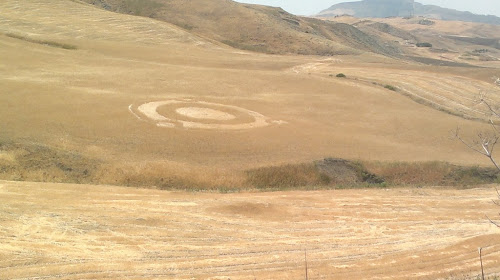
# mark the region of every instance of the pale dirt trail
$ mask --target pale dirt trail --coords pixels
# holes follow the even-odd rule
[[[1,181],[0,189],[0,279],[304,279],[304,249],[308,253],[309,279],[438,279],[465,273],[479,274],[477,247],[484,247],[485,270],[488,275],[500,273],[500,231],[486,221],[485,215],[495,216],[499,210],[491,201],[495,194],[493,188],[466,190],[419,189],[367,190],[222,194],[170,192],[153,190],[100,186],[50,184]]]

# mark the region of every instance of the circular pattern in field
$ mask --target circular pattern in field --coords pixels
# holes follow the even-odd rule
[[[232,130],[256,128],[268,126],[270,123],[267,117],[257,112],[246,109],[241,107],[201,101],[183,100],[165,100],[145,103],[139,106],[134,110],[133,105],[129,105],[130,112],[134,114],[138,119],[152,121],[159,127],[173,128],[180,127],[184,128],[205,129]]]
[[[236,118],[234,115],[221,111],[208,108],[194,107],[184,107],[176,109],[176,112],[181,115],[197,119],[201,119],[222,120],[231,120]]]

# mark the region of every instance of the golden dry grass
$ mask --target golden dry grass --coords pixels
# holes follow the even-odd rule
[[[470,166],[466,167],[453,165],[443,162],[364,162],[363,164],[368,172],[375,174],[379,177],[384,179],[384,183],[389,186],[429,186],[433,185],[446,186],[452,186],[464,188],[472,187],[483,184],[498,183],[498,171],[494,168],[483,168],[475,166]]]
[[[378,71],[371,68],[349,68],[339,67],[334,71],[340,71],[356,81],[368,83],[388,89],[409,97],[418,103],[452,114],[465,118],[474,119],[478,119],[487,121],[491,118],[491,114],[486,106],[480,104],[479,97],[481,93],[485,94],[491,104],[497,104],[499,101],[500,88],[490,81],[479,81],[476,79],[469,79],[465,77],[451,75],[440,73],[433,76],[426,72],[412,70],[394,69],[385,69]],[[315,72],[333,75],[331,64],[315,64]]]
[[[246,178],[243,173],[235,172],[231,170],[202,167],[198,167],[191,165],[172,162],[147,162],[145,163],[127,163],[102,166],[95,175],[96,183],[126,186],[143,187],[171,190],[181,190],[198,191],[198,190],[223,192],[230,191],[236,191],[253,187],[247,183]]]
[[[489,275],[500,274],[499,229],[490,224],[484,215],[496,216],[499,210],[491,201],[497,193],[491,188],[462,191],[426,188],[415,190],[402,189],[384,190],[352,190],[231,194],[189,193],[102,186],[51,184],[0,181],[0,278],[5,279],[296,279],[304,279],[304,249],[308,252],[309,279],[442,279],[463,273],[480,274],[477,247],[483,247],[485,272]]]
[[[257,188],[262,189],[270,188],[281,189],[294,188],[308,186],[324,186],[329,184],[330,182],[329,178],[321,174],[314,164],[298,164],[296,165],[289,165],[268,167],[248,170],[247,172],[247,180],[250,185]]]
[[[0,2],[0,32],[43,41],[50,41],[77,46],[77,50],[60,49],[0,35],[1,73],[0,118],[2,122],[1,139],[18,143],[36,143],[56,150],[69,151],[91,160],[108,163],[99,182],[138,185],[142,179],[146,185],[161,186],[166,177],[186,178],[167,182],[166,186],[197,185],[211,189],[224,188],[240,188],[244,170],[267,166],[308,162],[331,156],[352,159],[393,161],[448,161],[465,165],[488,164],[485,160],[449,138],[450,132],[460,125],[469,136],[487,125],[466,120],[417,103],[405,94],[460,115],[478,116],[472,100],[477,89],[498,93],[488,81],[496,73],[495,69],[430,68],[425,66],[408,64],[374,55],[341,56],[328,59],[315,57],[273,56],[244,52],[217,46],[176,26],[144,18],[111,13],[75,2],[62,0],[54,1],[38,0],[20,4],[17,0]],[[186,98],[244,108],[266,116],[271,125],[263,128],[231,131],[162,128],[137,119],[128,109],[130,105],[138,106],[147,102]],[[42,172],[24,178],[30,180],[45,180]],[[401,92],[388,91],[381,86],[388,84],[397,87]],[[343,72],[348,79],[338,79],[329,75]],[[198,105],[186,103],[187,108]]]
[[[85,156],[69,151],[36,144],[0,143],[0,179],[22,181],[98,184],[108,184],[170,190],[177,190],[230,192],[259,189],[265,190],[316,189],[375,187],[382,187],[435,185],[468,188],[479,185],[498,182],[498,173],[495,169],[475,166],[458,166],[443,162],[376,162],[372,161],[356,162],[330,158],[314,162],[261,167],[242,171],[231,168],[197,166],[192,164],[180,163],[171,161],[121,162],[109,162]]]
[[[419,17],[411,18],[390,18],[362,19],[351,17],[340,17],[328,19],[337,22],[352,24],[359,28],[363,31],[373,36],[381,38],[386,41],[386,44],[395,46],[409,59],[414,59],[412,56],[421,58],[415,60],[430,64],[438,65],[441,64],[464,63],[484,67],[494,67],[498,68],[500,65],[500,57],[498,51],[498,35],[500,32],[500,26],[486,24],[456,21],[452,21],[432,20],[433,24],[429,25],[423,25],[418,23],[423,19]],[[415,45],[418,43],[431,43],[433,48],[420,48]],[[420,59],[423,57],[428,59]]]
[[[279,8],[239,3],[234,1],[216,0],[193,0],[189,1],[177,0],[164,1],[160,0],[137,1],[125,0],[108,0],[104,3],[97,1],[85,0],[83,1],[113,11],[121,13],[145,16],[177,25],[188,31],[235,48],[268,53],[283,54],[291,53],[309,55],[316,54],[323,55],[356,54],[363,50],[375,50],[381,53],[385,51],[377,41],[365,36],[353,27],[348,25],[329,23],[307,18],[303,18],[290,14]]]
[[[61,169],[76,165],[75,176],[86,183],[88,171],[99,178],[100,183],[225,191],[244,188],[247,184],[244,170],[289,164],[293,166],[330,156],[352,159],[410,162],[436,160],[472,165],[488,163],[450,138],[450,131],[461,125],[467,137],[488,126],[480,122],[469,121],[417,102],[399,92],[382,88],[388,84],[428,99],[455,112],[471,98],[476,87],[495,93],[488,80],[499,71],[494,68],[475,69],[428,67],[369,54],[324,58],[300,56],[274,56],[244,52],[218,45],[170,24],[144,18],[110,13],[76,1],[56,0],[0,0],[0,33],[18,35],[19,39],[0,34],[0,166],[17,166],[24,178],[11,179],[66,181]],[[499,231],[487,222],[484,215],[495,216],[499,210],[490,202],[495,194],[492,189],[456,190],[427,189],[361,190],[227,194],[168,192],[163,190],[1,181],[0,194],[0,278],[131,279],[296,279],[304,277],[303,254],[307,248],[311,279],[437,279],[461,272],[478,271],[477,246],[485,247],[485,266],[488,274],[499,273]],[[186,101],[185,107],[193,107],[200,101],[236,106],[257,112],[270,119],[267,127],[231,131],[157,127],[154,123],[140,119],[128,109],[145,103],[173,99]],[[76,50],[50,47],[36,42],[52,42],[74,45]],[[318,175],[313,169],[301,168],[305,178]],[[329,77],[343,71],[348,79]],[[13,143],[14,148],[4,149],[4,143]]]
[[[31,1],[20,6],[18,1],[10,0],[1,2],[1,31],[77,45],[78,50],[58,49],[3,36],[0,45],[3,60],[0,69],[2,79],[0,100],[5,106],[0,112],[2,138],[15,141],[30,141],[108,161],[143,164],[165,160],[195,166],[240,170],[276,164],[306,162],[330,156],[374,160],[403,160],[407,161],[438,160],[469,164],[486,162],[450,138],[448,133],[458,125],[471,132],[484,127],[481,123],[467,121],[418,104],[406,97],[365,81],[349,79],[342,80],[328,77],[328,73],[344,72],[349,76],[371,79],[396,86],[406,83],[420,92],[429,91],[428,86],[435,78],[447,82],[446,87],[436,87],[451,101],[459,97],[463,87],[469,85],[468,97],[476,86],[487,88],[486,82],[495,69],[479,69],[473,73],[457,68],[428,68],[424,66],[410,65],[368,54],[356,57],[344,56],[325,61],[316,57],[272,56],[248,53],[217,47],[172,25],[148,19],[110,13],[69,1]],[[136,119],[128,110],[130,104],[139,105],[146,102],[182,98],[233,105],[261,113],[272,120],[287,122],[257,129],[231,132],[159,128]],[[415,80],[404,75],[418,75]]]

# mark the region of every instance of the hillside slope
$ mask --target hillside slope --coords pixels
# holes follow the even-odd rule
[[[148,17],[172,23],[198,35],[215,40],[239,49],[278,54],[288,53],[310,55],[330,55],[359,54],[363,52],[372,52],[391,56],[397,54],[398,50],[388,48],[380,42],[348,24],[326,22],[315,19],[300,17],[290,14],[279,8],[256,5],[242,4],[228,0],[194,0],[190,1],[176,0],[83,0],[89,3],[108,10],[122,13]]]
[[[464,12],[432,5],[426,5],[410,0],[364,0],[355,2],[345,2],[334,5],[320,12],[318,16],[327,17],[345,15],[349,15],[361,18],[369,17],[374,18],[397,17],[405,17],[420,16],[429,18],[456,21],[475,22],[500,25],[500,18],[492,15],[479,15],[468,12]]]
[[[84,182],[126,185],[140,185],[183,188],[221,188],[234,189],[244,185],[246,170],[273,165],[308,162],[326,157],[369,160],[427,161],[436,160],[463,164],[489,164],[486,160],[449,138],[449,131],[460,125],[464,131],[477,131],[487,126],[479,122],[467,121],[457,115],[477,116],[473,101],[479,90],[490,92],[495,101],[500,95],[490,80],[499,72],[491,67],[474,69],[427,67],[368,53],[362,55],[327,58],[293,55],[281,56],[239,51],[204,39],[171,24],[153,19],[110,12],[90,5],[67,0],[5,0],[0,2],[0,112],[0,176],[5,179],[62,182]],[[433,107],[417,103],[405,95],[432,101]],[[389,29],[390,33],[403,36],[405,30]],[[400,91],[387,90],[384,85],[396,86]],[[346,75],[345,79],[334,78],[339,72]],[[434,108],[443,108],[454,114],[447,114]],[[216,119],[205,114],[215,112]]]
[[[492,15],[480,15],[474,14],[470,12],[444,8],[438,6],[432,5],[424,5],[419,3],[415,3],[415,15],[438,19],[454,21],[458,21],[473,22],[500,25],[500,18]]]
[[[365,18],[361,19],[349,16],[327,18],[331,21],[350,24],[372,37],[384,42],[388,45],[397,45],[393,47],[400,50],[406,60],[411,60],[426,64],[456,66],[463,66],[500,67],[500,25],[458,21],[432,20],[428,19],[395,17],[387,18]],[[422,43],[427,43],[427,47],[422,47]]]

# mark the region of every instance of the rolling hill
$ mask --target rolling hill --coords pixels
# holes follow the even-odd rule
[[[194,0],[190,1],[176,0],[85,0],[86,2],[110,11],[148,17],[174,24],[188,31],[203,37],[240,49],[276,54],[330,55],[349,54],[359,54],[366,51],[387,55],[396,55],[399,51],[386,47],[383,43],[352,26],[347,24],[321,21],[317,19],[301,17],[290,14],[279,8],[256,5],[243,4],[227,0]]]
[[[463,120],[482,117],[472,103],[478,90],[497,93],[489,78],[498,74],[491,61],[488,68],[434,67],[359,50],[355,54],[327,58],[295,55],[278,56],[237,50],[169,23],[145,17],[110,12],[88,4],[66,0],[34,0],[19,6],[19,0],[0,2],[0,50],[2,57],[0,94],[2,129],[0,133],[0,169],[5,179],[151,186],[207,188],[225,186],[235,189],[245,184],[244,170],[283,163],[309,162],[329,156],[381,160],[440,160],[458,163],[483,162],[458,144],[450,145],[447,132],[461,122],[472,131],[485,124]],[[392,36],[406,36],[410,29],[386,29],[372,23],[355,25],[393,40]],[[335,79],[338,73],[346,73],[347,79]],[[202,117],[218,111],[216,119]],[[385,85],[392,85],[400,91],[386,90]]]
[[[218,0],[171,1],[159,0],[136,1],[132,0],[84,0],[103,9],[120,13],[147,17],[173,24],[192,34],[200,37],[215,44],[224,44],[238,49],[273,54],[292,54],[328,56],[373,53],[395,58],[433,65],[465,66],[469,64],[481,66],[484,61],[498,61],[497,51],[499,30],[498,25],[486,25],[476,26],[471,23],[471,30],[477,30],[476,34],[464,37],[444,30],[441,23],[438,28],[432,27],[438,20],[415,18],[404,18],[409,23],[414,23],[418,28],[403,30],[398,26],[399,22],[385,22],[375,19],[371,21],[356,20],[351,22],[327,17],[328,13],[323,14],[321,19],[295,16],[278,8],[256,5],[243,4],[232,1]],[[393,15],[403,16],[413,13],[414,7],[420,7],[412,1],[384,0],[381,6],[376,1],[347,3],[344,5],[361,5],[373,15],[383,16],[389,12]],[[420,43],[429,43],[433,48],[415,48]],[[362,12],[362,16],[370,16]]]
[[[500,25],[494,25],[456,21],[433,20],[417,18],[380,18],[360,19],[346,16],[328,19],[333,21],[351,24],[365,33],[380,40],[393,45],[401,51],[404,59],[432,65],[444,65],[494,67],[500,63]]]
[[[429,27],[405,19],[363,20],[350,17],[337,18],[337,23],[295,17],[276,9],[258,6],[237,5],[229,1],[125,1],[125,7],[110,1],[94,3],[108,9],[122,9],[120,14],[75,0],[1,0],[0,11],[0,279],[303,279],[306,270],[311,279],[445,279],[463,274],[474,279],[479,271],[477,248],[482,246],[485,273],[493,278],[500,273],[500,237],[497,229],[484,217],[499,218],[494,188],[454,189],[423,185],[414,188],[403,185],[423,177],[434,182],[465,181],[491,163],[449,136],[458,125],[469,140],[479,131],[488,129],[483,108],[474,101],[479,91],[490,93],[491,102],[500,104],[500,88],[491,82],[500,67],[496,61],[474,61],[469,65],[428,66],[405,58],[408,53],[427,57],[436,51],[403,44],[407,41],[431,40],[431,34],[489,37],[496,29],[489,25],[437,21]],[[246,33],[238,30],[245,21],[227,18],[214,2],[248,17],[248,22],[256,23],[260,18],[273,37],[282,34],[267,51],[283,52],[287,55],[266,54],[235,49],[220,42]],[[311,168],[317,160],[327,176],[353,177],[361,188],[341,189],[346,186],[306,181],[314,175],[326,179]],[[391,185],[361,185],[361,178],[376,179],[354,161],[386,170],[382,175],[407,179]],[[328,51],[342,53],[333,57],[294,55],[299,47],[325,47]],[[404,53],[399,57],[377,53],[374,47],[378,42],[398,44]],[[467,38],[443,40],[451,54],[473,47]],[[187,14],[178,16],[176,24],[159,19],[162,3]],[[317,23],[316,35],[300,31]],[[319,38],[308,45],[295,38]],[[273,180],[283,184],[281,192],[268,182]],[[180,27],[184,16],[193,26]],[[494,47],[481,46],[495,56]],[[328,156],[346,160],[321,160]],[[191,2],[207,4],[195,8]],[[240,43],[258,42],[243,38]],[[297,20],[298,26],[284,19]]]
[[[431,67],[409,60],[395,59],[356,49],[356,54],[332,57],[289,55],[270,55],[238,50],[170,23],[145,17],[111,12],[86,3],[64,0],[34,0],[20,5],[18,0],[0,1],[0,51],[2,55],[0,94],[2,129],[0,133],[0,169],[5,179],[77,182],[93,182],[124,185],[184,186],[186,177],[192,186],[241,185],[241,170],[276,164],[311,161],[330,156],[382,160],[439,160],[463,163],[483,162],[458,145],[450,145],[447,132],[461,122],[471,130],[484,126],[480,122],[464,121],[482,117],[472,101],[479,90],[495,93],[499,90],[491,84],[491,76],[498,76],[494,61],[471,61],[486,67],[470,69],[452,63],[445,67]],[[364,35],[372,33],[387,42],[411,40],[421,25],[411,23],[405,24],[366,22],[346,22],[332,23],[332,26],[350,26]],[[199,118],[216,110],[224,110],[218,116],[228,121]],[[429,56],[436,52],[409,46],[407,51]],[[461,30],[438,23],[429,27],[429,34],[446,28]],[[335,79],[338,73],[346,73],[347,79]],[[386,90],[385,85],[392,85],[400,91]],[[481,28],[482,32],[493,32],[497,29]],[[471,24],[464,24],[462,30],[470,30]],[[450,41],[450,47],[464,48]]]
[[[500,25],[500,18],[492,15],[479,15],[468,12],[464,12],[440,7],[435,5],[426,5],[410,0],[364,0],[355,2],[347,2],[336,4],[320,12],[317,16],[324,17],[328,17],[346,15],[354,16],[360,18],[410,17],[422,17],[434,19],[457,21],[465,21]]]

